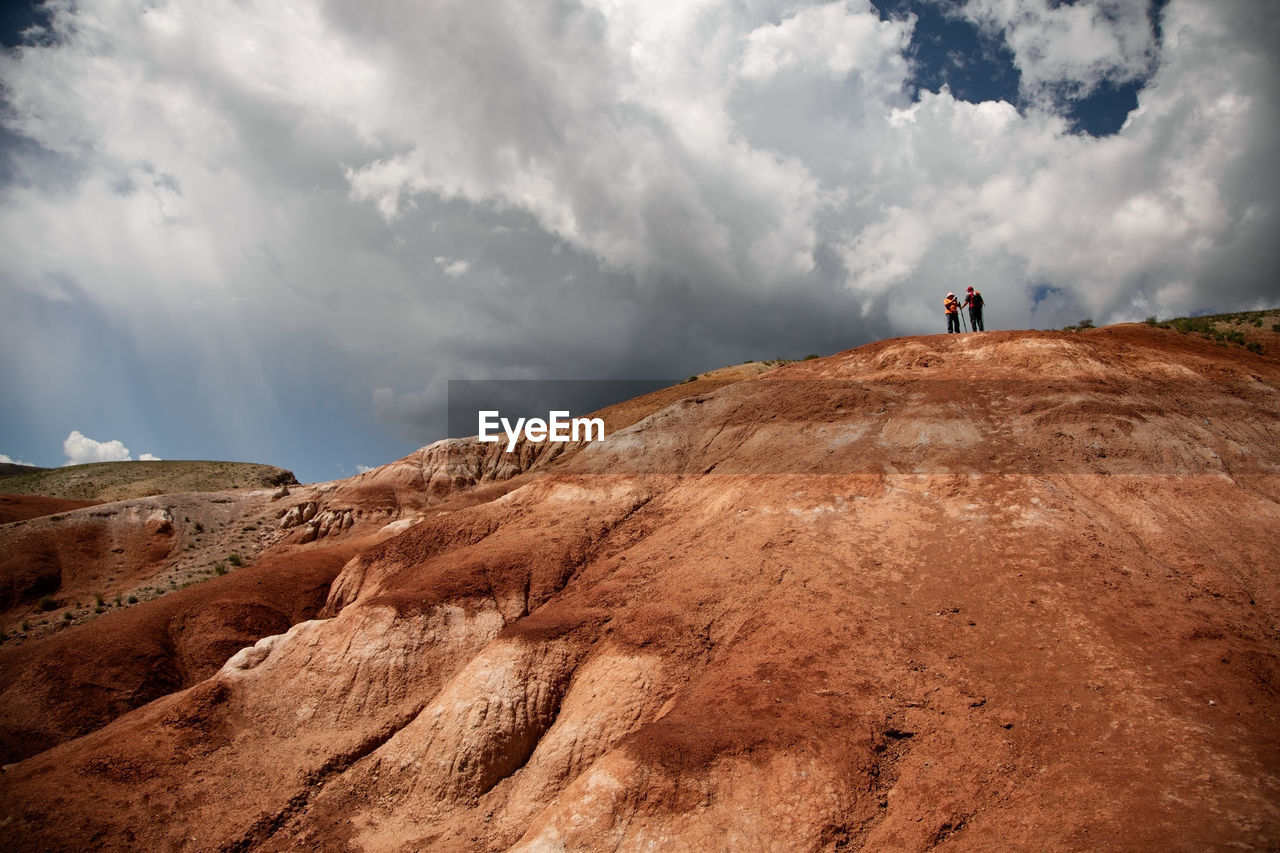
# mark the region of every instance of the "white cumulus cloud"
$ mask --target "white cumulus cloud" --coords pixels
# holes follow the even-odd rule
[[[74,465],[101,462],[110,462],[133,461],[129,449],[119,440],[100,441],[87,437],[77,430],[73,430],[63,442],[63,448],[67,461],[64,465]],[[148,453],[142,453],[138,461],[160,461],[160,458]]]
[[[1087,96],[1105,80],[1120,83],[1142,78],[1150,71],[1156,56],[1155,36],[1148,14],[1149,0],[1080,0],[1070,3],[1041,0],[966,0],[960,13],[977,23],[1002,35],[1014,54],[1025,95],[1040,99],[1056,92],[1076,97]]]
[[[843,0],[837,2],[803,8],[776,24],[765,24],[746,35],[746,46],[741,59],[741,74],[748,79],[767,78],[788,69],[799,69],[815,74],[843,77],[852,74],[884,77],[884,84],[891,87],[901,86],[908,69],[903,53],[910,41],[911,26],[910,22],[881,20],[867,0]]]

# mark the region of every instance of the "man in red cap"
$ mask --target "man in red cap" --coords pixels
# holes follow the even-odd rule
[[[963,305],[969,308],[970,329],[974,331],[985,331],[983,323],[983,309],[984,301],[980,292],[969,286],[967,292]]]

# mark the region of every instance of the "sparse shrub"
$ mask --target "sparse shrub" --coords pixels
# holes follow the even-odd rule
[[[138,597],[134,595],[130,595],[127,600],[127,603],[131,605],[138,603]]]
[[[805,356],[803,360],[805,361],[817,359],[821,356],[815,353],[810,354]]]
[[[696,381],[697,377],[697,375],[692,375],[685,381],[688,382],[692,382]]]
[[[118,593],[114,598],[113,602],[113,606],[118,607],[122,605],[121,597]]]
[[[204,528],[203,523],[197,522],[194,529],[198,533],[204,533]]]
[[[1263,351],[1263,347],[1259,342],[1253,341],[1246,344],[1246,349],[1256,354],[1262,355]]]
[[[1213,324],[1213,318],[1207,317],[1199,317],[1195,318],[1179,318],[1171,321],[1172,327],[1183,334],[1197,333],[1207,339],[1211,339],[1221,343],[1237,335],[1243,343],[1243,336],[1235,331],[1224,333],[1215,328]]]
[[[227,569],[224,563],[219,562],[215,565],[214,570],[216,575],[221,576],[227,574]]]
[[[95,607],[100,608],[104,607],[104,601],[103,596],[99,593],[95,593]]]
[[[1254,318],[1251,323],[1256,327],[1262,327],[1263,323],[1262,318]]]
[[[233,567],[238,568],[244,565],[241,556],[237,553],[232,553],[228,558],[227,562]]]
[[[68,622],[72,620],[73,618],[72,614],[68,611],[63,613],[63,620]]]
[[[37,607],[42,611],[51,611],[57,608],[58,606],[57,602],[49,596],[45,596],[38,600]]]
[[[1280,323],[1274,323],[1271,328],[1272,331],[1280,333]]]

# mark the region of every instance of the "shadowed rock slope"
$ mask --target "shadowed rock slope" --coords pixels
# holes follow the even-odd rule
[[[577,448],[524,447],[509,460],[465,442],[436,445],[380,471],[334,485],[321,499],[340,503],[346,489],[399,507],[389,525],[271,546],[305,557],[347,542],[351,551],[315,616],[239,650],[214,674],[197,667],[169,693],[7,768],[0,780],[0,818],[13,847],[214,850],[1170,850],[1269,849],[1280,845],[1280,557],[1280,362],[1142,325],[1078,333],[999,333],[892,340],[734,381],[690,386],[630,407],[606,442]]]

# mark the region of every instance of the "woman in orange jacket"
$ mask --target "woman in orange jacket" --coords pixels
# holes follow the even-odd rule
[[[948,293],[944,303],[944,307],[947,319],[947,333],[960,333],[961,329],[960,313],[959,315],[960,304],[957,300],[954,293]]]

